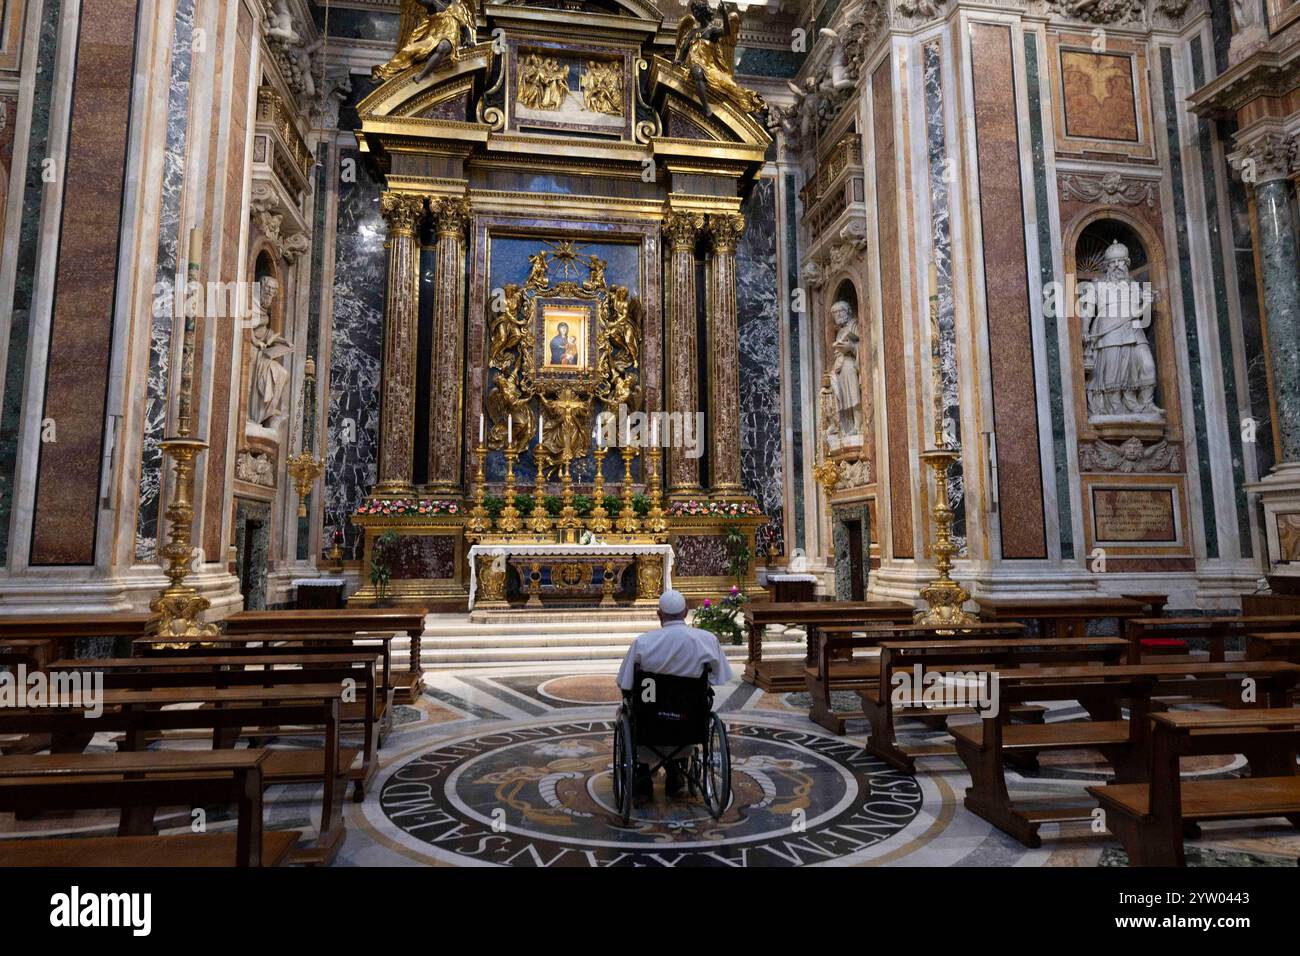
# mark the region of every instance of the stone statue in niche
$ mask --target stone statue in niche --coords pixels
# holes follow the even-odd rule
[[[1266,45],[1268,41],[1268,33],[1262,21],[1261,8],[1258,0],[1232,0],[1230,7],[1232,26],[1232,35],[1229,46],[1228,59],[1230,65],[1234,65],[1258,49]]]
[[[1130,278],[1130,258],[1128,248],[1116,239],[1106,250],[1103,257],[1103,278],[1093,283],[1094,305],[1084,317],[1084,363],[1089,421],[1094,424],[1130,422],[1164,423],[1164,411],[1155,405],[1156,367],[1143,327],[1148,325],[1153,294]]]
[[[267,428],[277,428],[285,419],[284,403],[290,373],[281,360],[293,351],[293,346],[271,327],[270,317],[274,302],[279,293],[279,281],[271,275],[260,279],[253,306],[251,379],[248,401],[248,419],[252,424]]]
[[[862,410],[858,360],[859,338],[856,313],[850,303],[840,299],[831,306],[831,315],[836,331],[832,349],[830,376],[837,418],[835,422],[842,444],[862,444]]]

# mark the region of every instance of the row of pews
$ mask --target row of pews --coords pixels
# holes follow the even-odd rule
[[[419,693],[419,677],[393,667],[393,639],[423,631],[423,610],[352,609],[344,611],[243,612],[228,619],[221,635],[199,645],[151,635],[155,620],[146,614],[89,615],[0,618],[0,664],[46,675],[63,690],[56,699],[0,707],[0,810],[21,821],[56,812],[106,811],[117,816],[115,835],[0,839],[0,866],[234,866],[323,865],[333,861],[345,837],[343,806],[350,785],[354,801],[362,800],[377,771],[377,754],[392,727],[394,705]],[[306,817],[318,820],[314,833],[296,829],[264,830],[263,798],[268,787],[303,784],[313,803]],[[129,643],[130,656],[72,657],[80,638],[112,638]],[[178,820],[173,812],[160,833],[159,808],[184,808],[190,815]],[[222,810],[235,825],[206,826],[213,811]]]
[[[802,670],[813,722],[842,735],[848,720],[866,720],[865,750],[896,769],[915,774],[919,760],[957,755],[971,778],[964,806],[1029,847],[1039,847],[1042,823],[1101,822],[1124,846],[1132,865],[1183,865],[1183,839],[1205,821],[1283,817],[1300,828],[1300,777],[1296,773],[1300,738],[1300,615],[1158,616],[1165,602],[1161,596],[1137,596],[1082,602],[1023,601],[981,602],[981,622],[956,630],[910,623],[887,601],[864,614],[862,603],[834,602],[759,606],[750,616],[751,627],[777,623],[807,629],[808,647]],[[1088,787],[1086,804],[1044,801],[1022,806],[1010,798],[1006,769],[1036,769],[1040,755],[1082,748],[1099,753],[1113,772],[1109,785]],[[1243,756],[1250,776],[1216,779],[1182,779],[1181,757]],[[896,731],[900,720],[947,733],[951,741],[905,747]],[[861,702],[860,711],[836,710],[835,691],[849,691]],[[1082,717],[1047,721],[1049,703]]]

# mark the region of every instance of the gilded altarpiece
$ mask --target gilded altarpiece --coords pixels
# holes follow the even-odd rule
[[[703,30],[672,37],[655,7],[640,0],[619,0],[613,14],[509,6],[471,7],[478,34],[414,9],[393,58],[375,72],[384,81],[358,104],[360,147],[383,178],[388,252],[380,475],[352,523],[364,529],[363,581],[382,531],[395,531],[380,560],[394,573],[386,597],[400,602],[465,607],[473,573],[496,607],[548,575],[512,558],[502,567],[468,567],[469,546],[668,543],[674,551],[673,585],[699,598],[717,596],[732,580],[719,548],[734,527],[752,551],[764,516],[742,487],[735,248],[745,226],[742,210],[771,141],[755,116],[762,98],[737,88],[726,65],[739,35],[739,15],[728,6],[721,41]],[[703,415],[709,417],[698,447],[708,457],[690,511],[667,495],[674,436],[668,418],[653,430],[644,415],[673,410]],[[668,389],[669,348],[699,327],[709,331],[695,346],[706,359]],[[416,406],[428,409],[428,481],[413,459]],[[625,580],[640,603],[658,583],[650,558]],[[705,295],[696,295],[693,263],[701,260],[710,281]],[[416,277],[413,266],[432,245],[433,276]],[[669,241],[669,222],[689,222],[688,242]],[[583,591],[568,566],[555,593]],[[385,596],[367,585],[351,601],[365,605]],[[456,36],[435,54],[421,37]],[[721,64],[698,83],[689,64]],[[752,564],[742,577],[747,591],[760,596]],[[431,317],[432,334],[419,331],[421,309]],[[631,593],[606,581],[605,596]],[[428,369],[415,369],[416,354],[428,354]],[[413,394],[420,381],[429,381],[429,395]]]

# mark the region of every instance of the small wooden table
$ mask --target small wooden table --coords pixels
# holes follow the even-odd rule
[[[396,702],[410,704],[417,700],[425,687],[420,659],[421,639],[425,626],[425,608],[352,608],[336,610],[246,611],[236,613],[225,620],[225,633],[232,635],[256,634],[281,635],[348,634],[358,635],[405,632],[410,640],[410,659],[406,676],[393,675]]]
[[[773,603],[811,603],[815,599],[816,575],[805,574],[786,572],[769,572],[766,577],[767,585]]]

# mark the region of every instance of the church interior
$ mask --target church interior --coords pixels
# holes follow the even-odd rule
[[[674,867],[1296,867],[1300,839],[1300,0],[3,0],[0,30],[0,867]],[[665,678],[664,701],[617,683],[620,662],[677,612],[726,658],[706,676]]]

